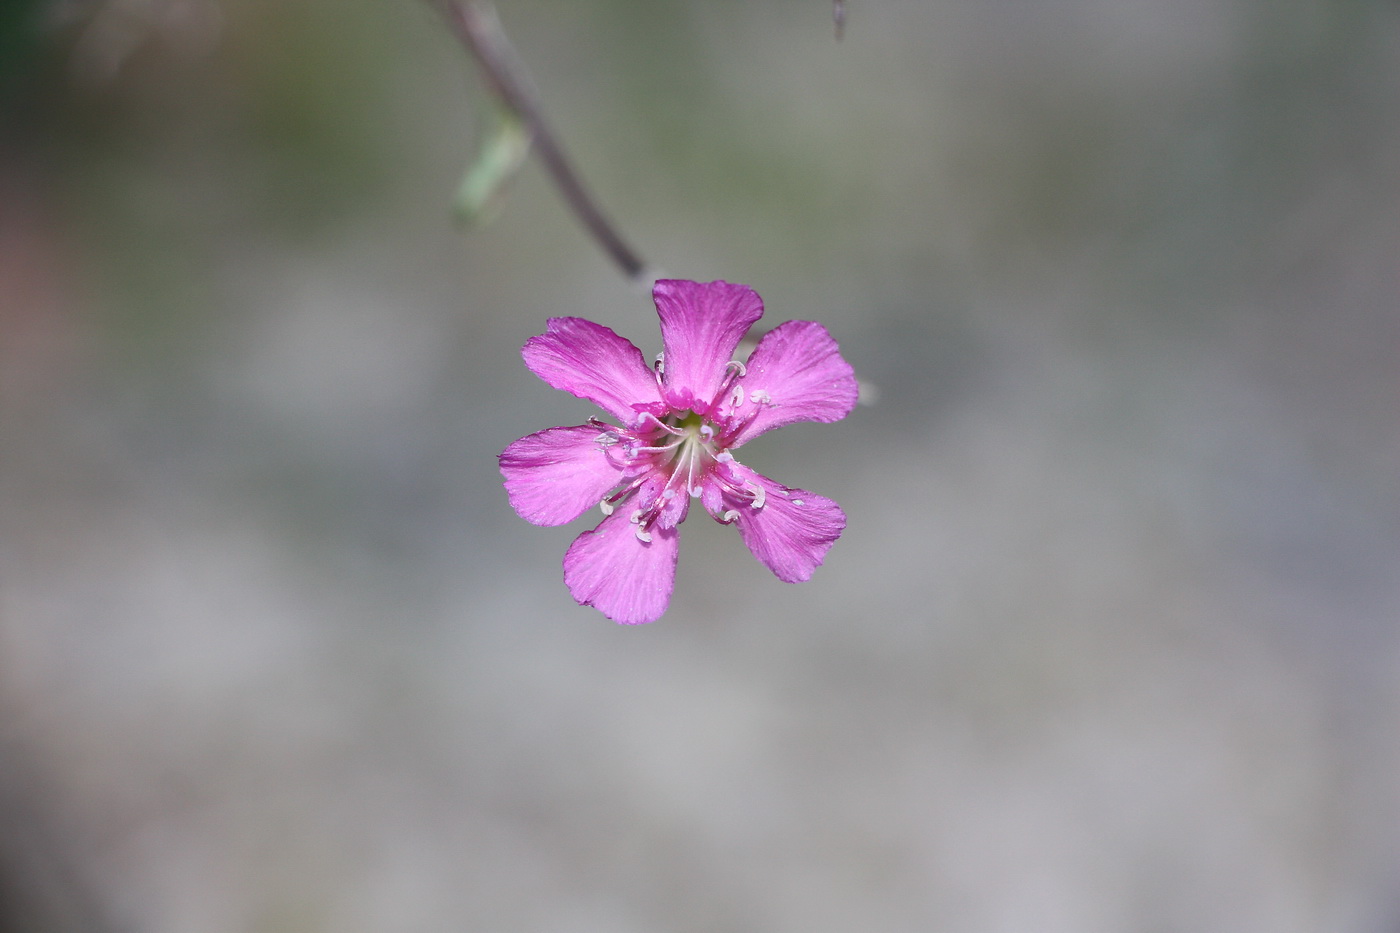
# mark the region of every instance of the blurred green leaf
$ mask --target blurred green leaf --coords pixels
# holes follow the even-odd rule
[[[38,44],[41,0],[1,0],[0,5],[0,96],[2,96],[28,63]]]
[[[530,151],[531,135],[524,123],[514,111],[498,106],[494,109],[493,126],[482,143],[475,160],[465,173],[454,200],[454,216],[461,225],[469,227],[487,223],[499,213],[503,191],[522,166]]]

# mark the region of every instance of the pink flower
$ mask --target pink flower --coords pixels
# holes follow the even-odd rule
[[[522,351],[527,366],[550,386],[590,400],[621,423],[618,427],[593,418],[587,425],[550,428],[512,442],[499,457],[511,505],[527,522],[561,526],[598,504],[605,516],[597,527],[578,536],[564,556],[564,580],[576,600],[625,625],[653,622],[665,612],[673,588],[678,551],[678,529],[695,497],[720,524],[734,524],[754,556],[785,582],[807,581],[845,527],[845,515],[835,502],[807,491],[783,486],[740,464],[730,452],[766,431],[797,421],[834,422],[846,416],[856,404],[858,383],[829,333],[818,322],[788,321],[764,335],[745,364],[731,358],[744,335],[763,314],[762,301],[754,290],[734,283],[660,280],[652,291],[660,318],[664,351],[652,369],[636,346],[606,327],[577,317],[550,318],[546,333],[529,339]]]

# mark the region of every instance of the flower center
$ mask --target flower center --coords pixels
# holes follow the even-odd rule
[[[734,461],[728,447],[736,433],[732,426],[724,433],[710,420],[693,410],[681,410],[659,417],[652,414],[643,415],[643,422],[630,429],[618,429],[592,418],[590,422],[601,430],[595,441],[622,470],[625,479],[598,503],[605,515],[612,515],[616,507],[630,500],[632,508],[629,518],[640,541],[651,542],[653,525],[659,521],[664,529],[672,527],[684,520],[687,510],[684,493],[700,499],[708,486],[756,511],[766,507],[766,491],[760,484],[728,476],[718,466]],[[716,521],[729,525],[741,515],[737,510],[710,503]],[[771,404],[766,392],[754,392],[755,401]],[[736,407],[742,402],[742,390],[733,385]],[[732,363],[735,374],[742,373],[742,364]],[[727,380],[720,394],[728,392],[732,378]]]
[[[699,480],[703,477],[708,461],[718,461],[724,452],[716,445],[714,428],[701,416],[690,410],[680,415],[668,417],[660,425],[675,438],[663,447],[664,467],[671,477],[666,487],[673,488],[679,481],[693,498],[701,494]]]

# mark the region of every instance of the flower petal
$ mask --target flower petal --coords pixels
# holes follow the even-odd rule
[[[582,605],[593,606],[610,619],[623,624],[640,624],[655,621],[666,611],[673,588],[678,554],[678,529],[652,526],[650,542],[640,541],[629,518],[631,509],[620,509],[592,530],[582,533],[571,545],[564,558],[564,579],[574,598]]]
[[[640,411],[649,410],[656,414],[663,413],[664,407],[655,377],[636,346],[607,327],[581,318],[549,318],[547,333],[529,338],[521,352],[528,367],[550,386],[589,400],[630,426],[636,424]]]
[[[730,493],[725,494],[725,506],[736,513],[733,518],[745,543],[757,559],[771,570],[780,580],[793,583],[808,580],[845,528],[845,514],[835,502],[807,491],[783,486],[742,465],[731,463],[729,474],[737,486],[763,490],[755,498],[741,498]]]
[[[720,281],[701,283],[679,280],[659,280],[654,284],[653,297],[660,317],[664,349],[664,378],[667,400],[674,409],[691,409],[700,414],[707,414],[725,376],[725,369],[746,332],[763,314],[763,304],[758,294],[749,287]]]
[[[550,526],[568,523],[599,502],[621,479],[622,468],[598,442],[600,430],[592,425],[550,428],[522,438],[509,445],[499,456],[500,469],[511,504],[522,517],[533,524]]]
[[[854,409],[858,394],[858,385],[852,368],[841,356],[836,342],[822,324],[806,321],[787,321],[764,336],[748,359],[745,375],[738,381],[743,393],[739,406],[731,407],[732,399],[727,399],[719,415],[733,433],[727,440],[730,446],[738,446],[769,430],[798,421],[832,422],[842,419]]]

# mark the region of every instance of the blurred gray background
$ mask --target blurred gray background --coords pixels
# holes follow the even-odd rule
[[[780,584],[724,529],[698,515],[686,525],[673,608],[658,624],[624,629],[573,603],[560,579],[563,550],[594,518],[552,530],[526,525],[507,506],[494,456],[515,437],[593,413],[528,373],[517,350],[552,314],[590,317],[659,350],[651,301],[608,266],[533,165],[516,180],[495,223],[465,234],[452,226],[449,201],[486,122],[476,70],[426,6],[406,0],[10,0],[0,37],[5,100],[0,148],[0,930],[165,933],[435,931],[945,931],[949,933],[1397,933],[1400,906],[1400,6],[1375,0],[851,0],[840,44],[824,0],[508,0],[500,12],[566,144],[624,234],[666,275],[752,284],[770,316],[822,320],[879,399],[839,424],[792,426],[744,449],[745,463],[841,502],[850,527],[810,584]]]

